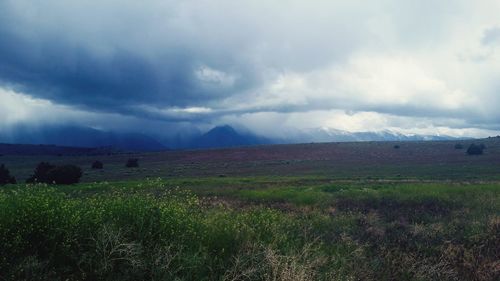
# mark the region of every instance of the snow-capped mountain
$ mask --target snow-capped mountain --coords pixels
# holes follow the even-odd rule
[[[291,132],[287,132],[287,134],[281,138],[280,142],[289,143],[321,142],[344,142],[367,141],[420,141],[443,140],[451,140],[456,138],[448,136],[422,135],[418,135],[414,134],[410,135],[406,135],[401,133],[387,130],[375,132],[351,132],[323,127],[321,128],[317,128]]]

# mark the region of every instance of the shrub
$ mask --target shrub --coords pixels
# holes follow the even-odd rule
[[[92,164],[91,168],[94,169],[103,169],[103,163],[100,161],[94,161]]]
[[[47,175],[49,171],[55,168],[55,166],[47,162],[40,162],[35,169],[34,174],[29,177],[26,181],[28,183],[52,183],[48,181]]]
[[[82,175],[82,170],[78,166],[72,165],[54,166],[47,162],[40,162],[36,168],[33,175],[25,182],[30,183],[67,184],[78,183]]]
[[[457,149],[463,149],[464,148],[462,144],[458,143],[459,144],[455,144],[454,148]]]
[[[484,144],[478,145],[477,145],[473,143],[468,147],[467,152],[468,155],[482,155],[485,148]]]
[[[139,167],[138,160],[137,158],[130,158],[127,160],[126,167],[130,168],[133,167]]]
[[[49,182],[46,183],[65,184],[71,184],[78,183],[82,175],[82,171],[80,167],[73,165],[62,165],[64,166],[60,166],[56,167],[48,172],[47,177],[49,181]]]
[[[401,147],[398,145],[394,145],[393,148],[395,149],[399,149]]]
[[[0,166],[0,185],[10,184],[14,184],[16,183],[16,179],[12,176],[11,177],[10,172],[3,164],[1,165]]]

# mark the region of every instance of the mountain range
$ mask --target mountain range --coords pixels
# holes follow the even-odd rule
[[[72,126],[53,126],[35,127],[20,126],[9,132],[0,133],[0,142],[18,144],[32,144],[53,145],[71,147],[85,147],[89,148],[96,147],[112,147],[120,150],[131,151],[153,151],[166,150],[165,146],[153,138],[143,134],[135,133],[119,133],[99,130],[88,127]]]
[[[387,131],[369,132],[351,132],[328,128],[315,128],[313,129],[303,130],[289,133],[288,136],[284,137],[282,141],[285,143],[296,143],[319,142],[348,142],[371,141],[425,141],[448,140],[457,139],[449,136],[421,135],[407,135],[396,132],[385,130]]]
[[[157,151],[169,149],[199,149],[244,146],[266,144],[306,143],[315,142],[343,142],[366,141],[415,141],[438,140],[449,140],[454,138],[446,136],[418,135],[406,135],[391,131],[371,132],[350,132],[326,128],[321,128],[288,132],[280,137],[266,137],[242,130],[237,130],[228,125],[214,127],[205,133],[195,132],[186,137],[180,135],[168,138],[155,138],[141,133],[120,133],[100,130],[88,127],[68,126],[48,126],[40,128],[18,127],[13,131],[0,133],[0,142],[4,143],[53,145],[73,147],[110,147],[124,151]]]

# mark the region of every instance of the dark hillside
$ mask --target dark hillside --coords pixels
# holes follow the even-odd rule
[[[98,155],[105,154],[116,153],[119,151],[110,147],[91,148],[73,147],[50,145],[42,145],[20,144],[6,144],[0,143],[0,155],[30,155],[34,156],[39,155]]]
[[[142,134],[134,133],[118,133],[107,131],[103,131],[87,127],[69,126],[47,126],[34,128],[23,126],[19,126],[15,131],[8,133],[0,134],[0,142],[20,144],[49,145],[53,145],[71,147],[82,147],[86,148],[105,147],[113,147],[116,149],[126,151],[155,151],[164,150],[167,148],[151,137]]]

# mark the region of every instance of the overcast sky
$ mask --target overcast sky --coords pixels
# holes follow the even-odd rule
[[[397,0],[366,1],[222,0],[143,0],[75,0],[55,1],[1,0],[0,5],[0,129],[11,129],[20,124],[42,124],[67,123],[116,130],[159,131],[174,132],[178,129],[193,126],[203,129],[219,124],[241,125],[263,135],[279,134],[286,130],[325,127],[353,131],[370,131],[391,130],[407,133],[479,136],[496,135],[500,130],[500,0],[413,1]]]

